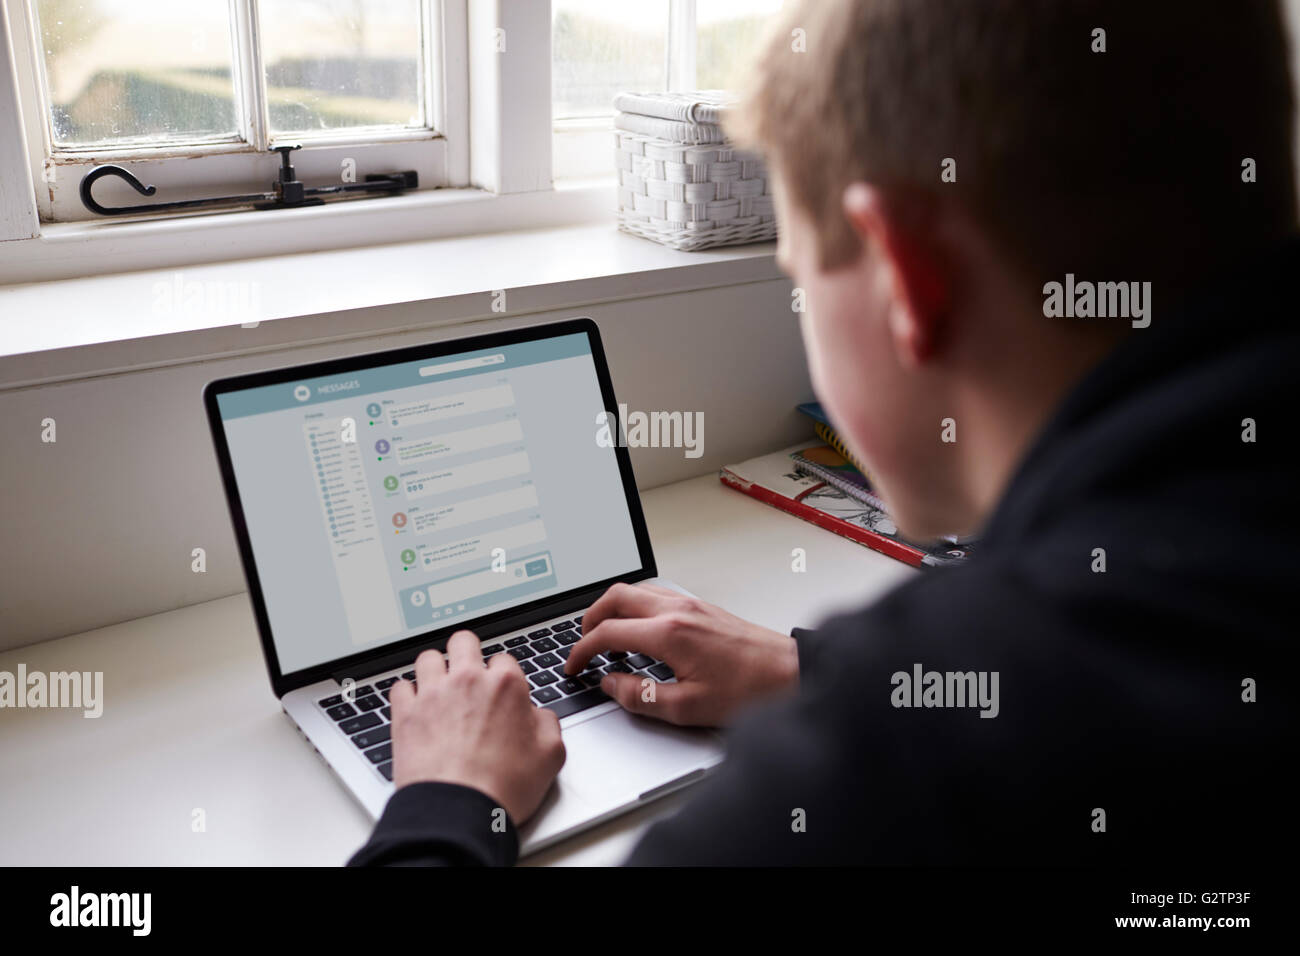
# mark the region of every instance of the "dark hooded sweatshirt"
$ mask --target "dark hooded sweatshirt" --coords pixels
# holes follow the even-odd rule
[[[1019,466],[968,565],[924,572],[863,610],[831,619],[814,632],[799,632],[800,690],[796,698],[752,711],[728,736],[728,757],[678,814],[649,828],[629,860],[630,864],[1082,864],[1264,859],[1290,843],[1296,793],[1285,765],[1294,762],[1294,598],[1300,591],[1296,465],[1300,434],[1291,397],[1300,378],[1300,329],[1292,284],[1300,279],[1300,240],[1291,240],[1205,285],[1175,313],[1162,314],[1156,287],[1150,327],[1137,330],[1082,380],[1056,409]],[[488,825],[495,802],[470,788],[424,782],[398,790],[353,864],[512,864],[518,854],[514,825],[497,834]],[[997,672],[996,717],[990,699]]]

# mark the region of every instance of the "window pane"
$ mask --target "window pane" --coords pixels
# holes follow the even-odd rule
[[[668,0],[640,0],[634,3],[612,3],[607,0],[553,0],[552,70],[553,74],[553,118],[558,120],[594,116],[613,115],[612,99],[620,91],[661,91],[666,89]]]
[[[232,64],[234,60],[227,0],[38,0],[35,4],[50,103],[52,142],[61,147],[167,140],[191,141],[235,138],[237,127]]]
[[[425,126],[421,74],[421,21],[419,0],[264,0],[259,4],[262,47],[266,76],[269,123],[272,132],[311,133],[372,126],[417,127]]]
[[[781,0],[697,0],[697,84],[700,89],[720,89],[739,90],[744,88],[772,16],[781,9]]]

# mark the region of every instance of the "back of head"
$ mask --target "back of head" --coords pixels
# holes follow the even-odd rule
[[[841,210],[844,187],[854,181],[936,194],[962,203],[1019,270],[1039,282],[1068,273],[1178,280],[1221,257],[1267,243],[1295,227],[1296,202],[1292,164],[1292,92],[1281,11],[1276,0],[894,0],[808,0],[791,8],[763,53],[755,85],[732,127],[738,138],[767,150],[795,202],[817,223],[824,268],[845,261],[858,250]]]

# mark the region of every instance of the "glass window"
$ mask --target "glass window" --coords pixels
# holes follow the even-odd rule
[[[421,13],[419,0],[261,0],[259,10],[269,126],[272,133],[326,132],[361,127],[420,127],[425,125],[421,65]]]
[[[130,146],[155,142],[236,139],[238,129],[230,7],[226,0],[186,0],[184,4],[159,0],[37,0],[38,34],[42,46],[51,133],[55,147],[113,144]]]
[[[613,115],[613,96],[622,91],[663,91],[667,84],[667,34],[669,18],[668,0],[639,0],[635,3],[611,3],[606,0],[552,0],[552,77],[553,119],[562,120]]]
[[[696,88],[741,90],[746,86],[754,62],[773,15],[781,9],[781,0],[697,0],[697,15]]]

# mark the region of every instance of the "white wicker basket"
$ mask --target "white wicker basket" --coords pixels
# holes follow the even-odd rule
[[[734,149],[721,136],[716,124],[671,123],[659,118],[649,122],[676,131],[674,140],[620,128],[615,131],[618,174],[618,228],[683,251],[769,240],[776,236],[776,225],[767,169],[758,155]],[[683,94],[687,116],[694,114],[689,105],[699,94]]]

